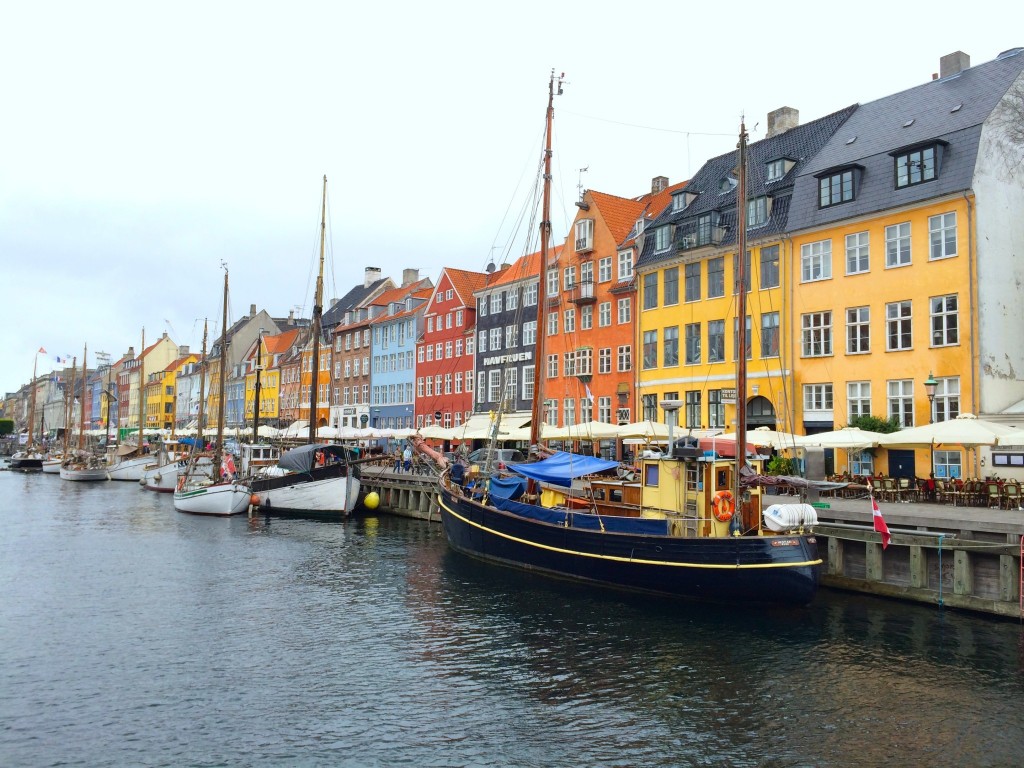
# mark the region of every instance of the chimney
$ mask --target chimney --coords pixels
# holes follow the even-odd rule
[[[365,267],[364,288],[369,288],[373,283],[381,279],[381,270],[377,267]]]
[[[256,303],[254,303],[250,305],[250,311],[249,316],[251,317],[255,317],[257,313]]]
[[[652,179],[651,186],[651,193],[656,194],[664,191],[669,185],[669,179],[664,176],[657,176]]]
[[[291,326],[294,325],[294,309],[290,310],[289,309],[289,314],[287,320],[287,325]]]
[[[940,78],[945,78],[959,73],[962,71],[970,68],[970,59],[969,55],[960,51],[959,51],[940,57]]]
[[[403,269],[402,286],[403,288],[408,287],[419,281],[419,269]]]
[[[187,357],[190,353],[188,345],[178,345],[178,358]]]
[[[135,357],[135,353],[134,346],[130,346],[125,356],[129,360],[133,360]]]
[[[790,107],[781,107],[769,113],[767,117],[767,129],[766,138],[770,138],[781,134],[799,125],[799,111]]]

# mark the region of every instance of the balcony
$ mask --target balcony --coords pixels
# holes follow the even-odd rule
[[[593,238],[589,236],[575,239],[575,253],[587,253],[593,251]]]
[[[596,302],[594,282],[584,282],[575,284],[570,288],[569,297],[570,301],[579,306],[592,304]]]

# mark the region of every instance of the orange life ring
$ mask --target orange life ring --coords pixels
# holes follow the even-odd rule
[[[715,518],[721,522],[727,522],[731,520],[735,511],[735,504],[733,494],[728,490],[722,490],[715,493],[712,502],[712,511]]]

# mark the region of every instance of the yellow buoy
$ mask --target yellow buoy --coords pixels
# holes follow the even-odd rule
[[[371,491],[364,497],[363,503],[366,508],[371,510],[375,509],[379,506],[380,500],[378,494],[375,492]]]

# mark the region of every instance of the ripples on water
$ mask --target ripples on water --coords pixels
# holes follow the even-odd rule
[[[680,766],[1019,765],[1024,735],[1021,628],[1018,624],[826,592],[807,610],[731,609],[602,592],[479,564],[449,552],[439,525],[382,516],[336,524],[310,520],[197,518],[174,512],[169,497],[144,492],[131,483],[91,485],[4,472],[0,474],[0,765]]]

